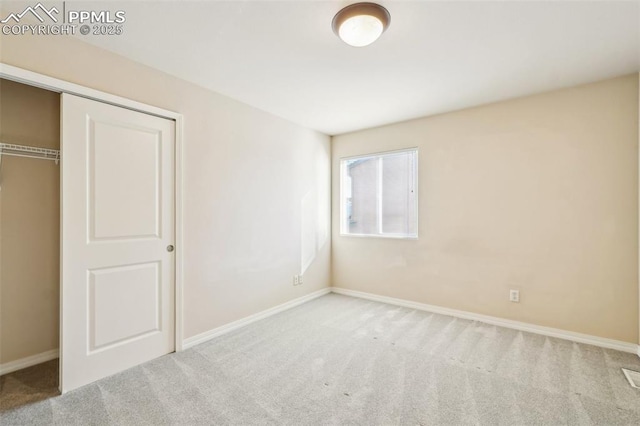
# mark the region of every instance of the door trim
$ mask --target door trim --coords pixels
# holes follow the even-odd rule
[[[183,114],[149,105],[108,93],[93,89],[10,65],[0,62],[0,78],[9,80],[41,88],[58,93],[66,93],[164,118],[175,120],[175,244],[177,248],[175,258],[175,348],[176,352],[184,350],[183,339],[183,263],[184,259],[183,228],[183,146],[184,142],[183,127]],[[60,310],[64,309],[61,303]]]

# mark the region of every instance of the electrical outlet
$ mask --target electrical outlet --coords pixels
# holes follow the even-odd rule
[[[509,294],[509,298],[510,302],[520,303],[519,302],[519,290],[511,289]]]
[[[303,284],[303,275],[300,275],[298,276],[299,280],[298,284],[301,285]]]
[[[293,285],[296,286],[300,284],[300,277],[298,275],[294,275],[293,280]]]

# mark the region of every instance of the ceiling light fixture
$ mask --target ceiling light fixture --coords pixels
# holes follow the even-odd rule
[[[335,34],[346,43],[352,46],[357,47],[367,46],[377,40],[388,27],[390,22],[390,15],[387,9],[377,4],[373,3],[364,2],[350,5],[344,8],[337,13],[333,19],[332,23],[332,27]]]

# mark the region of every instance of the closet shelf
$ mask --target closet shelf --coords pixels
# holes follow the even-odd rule
[[[60,150],[51,149],[31,146],[5,143],[0,142],[0,156],[5,155],[41,159],[52,160],[58,165],[60,158]]]

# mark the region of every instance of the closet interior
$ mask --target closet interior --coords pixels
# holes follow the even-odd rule
[[[8,80],[0,79],[0,411],[58,394],[59,300],[60,266],[60,170],[59,166],[60,134],[60,94]]]

